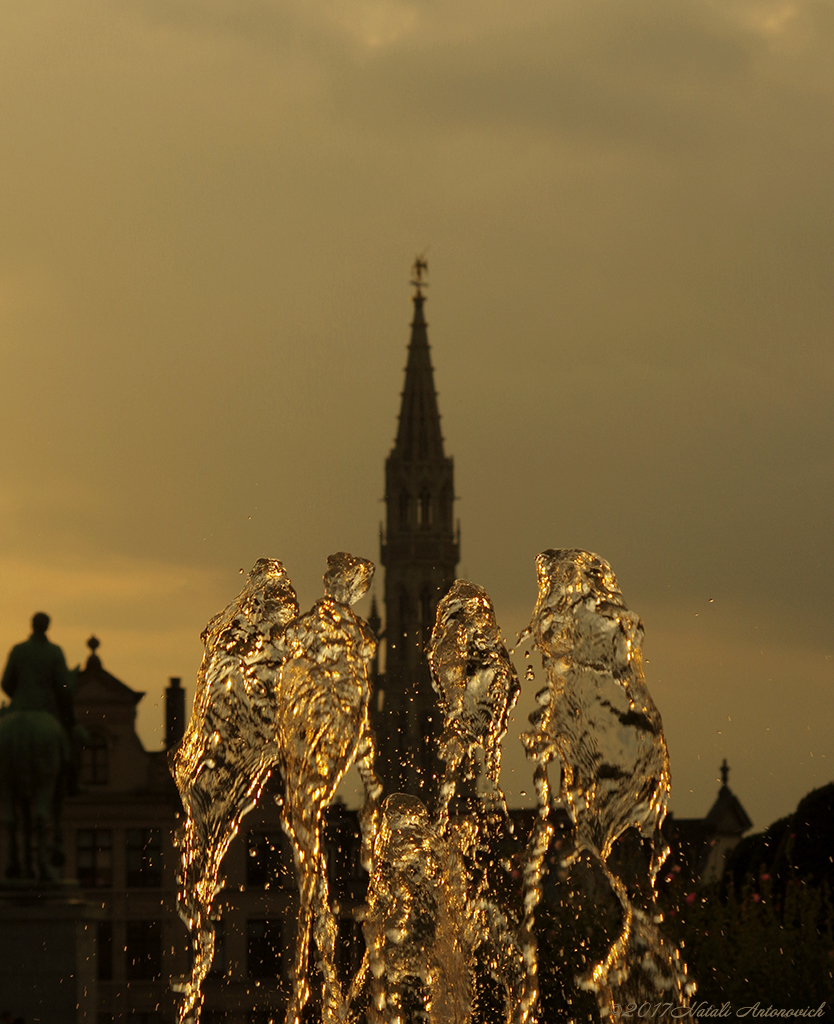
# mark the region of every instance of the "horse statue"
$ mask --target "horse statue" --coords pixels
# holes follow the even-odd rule
[[[12,701],[0,710],[0,811],[8,836],[7,877],[53,882],[58,880],[57,867],[63,863],[60,830],[61,803],[71,773],[72,759],[71,733],[74,726],[74,698],[77,669],[68,672],[62,649],[46,639],[50,619],[45,613],[37,613],[32,620],[33,633],[29,640],[12,648],[2,680],[2,688]]]

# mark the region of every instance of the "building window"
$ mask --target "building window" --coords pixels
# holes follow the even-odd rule
[[[400,495],[399,502],[399,511],[400,527],[403,529],[407,529],[409,525],[409,515],[410,497],[407,491],[403,491]]]
[[[419,508],[419,521],[421,527],[426,528],[430,526],[432,521],[431,510],[431,496],[428,490],[423,490],[420,495]]]
[[[112,921],[108,920],[97,921],[96,944],[96,969],[97,979],[101,981],[111,981],[113,977],[113,930]]]
[[[112,860],[112,831],[108,829],[79,829],[76,836],[77,862],[77,874],[80,886],[84,888],[107,888],[113,885]]]
[[[450,527],[452,523],[452,513],[453,501],[452,488],[447,484],[442,487],[440,500],[441,518],[444,526]]]
[[[128,980],[153,980],[160,977],[162,968],[162,940],[161,925],[160,921],[135,920],[126,922],[126,976]]]
[[[81,757],[81,763],[80,780],[83,785],[96,786],[107,785],[109,776],[109,760],[107,739],[103,734],[94,732],[90,737],[89,742],[82,748]]]
[[[274,888],[294,888],[294,880],[292,854],[289,841],[283,832],[263,832],[251,831],[247,836],[246,884],[251,887]]]
[[[132,828],[127,830],[126,883],[128,887],[141,888],[162,887],[162,849],[161,828]]]
[[[255,979],[278,978],[281,973],[282,924],[280,920],[247,920],[247,966],[248,976]]]

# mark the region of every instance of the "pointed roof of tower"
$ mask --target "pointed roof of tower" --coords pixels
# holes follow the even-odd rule
[[[440,417],[434,382],[426,324],[423,308],[425,300],[422,289],[427,286],[422,276],[427,267],[426,261],[419,257],[414,264],[415,279],[411,282],[417,287],[412,299],[415,307],[402,397],[397,436],[392,454],[408,462],[436,461],[444,458],[443,440],[440,425]]]
[[[752,826],[752,822],[738,799],[728,786],[729,766],[725,758],[721,766],[722,785],[716,800],[705,819],[708,826],[718,833],[729,835],[741,835]]]

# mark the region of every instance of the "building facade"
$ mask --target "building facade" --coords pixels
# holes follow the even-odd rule
[[[80,792],[67,801],[64,817],[65,876],[77,880],[83,897],[97,910],[95,946],[96,1024],[174,1024],[177,998],[171,983],[191,970],[187,933],[176,912],[179,860],[176,839],[183,809],[169,770],[167,751],[145,751],[135,729],[136,709],[143,696],[103,668],[95,638],[88,643],[92,651],[78,680],[76,716],[90,738],[82,754]],[[281,785],[269,782],[255,810],[246,817],[223,862],[224,889],[218,904],[220,912],[214,964],[204,987],[203,1024],[269,1024],[283,1020],[289,990],[297,914],[297,894],[290,847],[283,832],[275,799]],[[367,884],[359,862],[359,833],[356,813],[336,804],[326,821],[326,843],[332,895],[340,903],[340,962],[345,972],[354,969],[360,929],[357,912]],[[166,736],[169,749],[182,739],[184,692],[176,678],[166,690]],[[14,1010],[28,1020],[25,1006]]]
[[[752,826],[751,820],[738,798],[728,785],[729,767],[725,758],[720,768],[722,783],[715,801],[703,819],[679,819],[670,814],[666,818],[663,831],[670,847],[670,854],[663,868],[663,874],[673,882],[684,881],[692,887],[702,889],[718,881],[723,875],[730,856],[745,834]]]

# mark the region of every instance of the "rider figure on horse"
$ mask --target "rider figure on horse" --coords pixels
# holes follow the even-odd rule
[[[2,690],[12,698],[8,711],[48,711],[65,724],[66,716],[72,713],[72,696],[69,683],[69,674],[62,649],[48,640],[46,634],[51,619],[44,612],[37,612],[32,619],[32,634],[28,640],[15,646],[10,653],[2,680]]]
[[[61,860],[59,815],[61,798],[73,780],[74,696],[76,671],[68,671],[62,650],[45,637],[51,619],[40,611],[32,617],[32,637],[12,649],[2,679],[2,689],[12,700],[0,712],[0,801],[10,836],[8,876],[34,875],[32,840],[37,839],[37,864],[40,877],[47,880],[55,877],[54,865]],[[18,826],[23,823],[24,867],[21,871],[17,839]],[[53,825],[53,851],[47,851],[47,832],[50,819]]]

